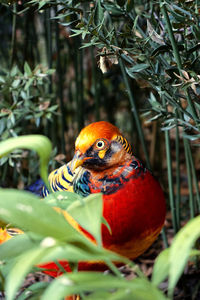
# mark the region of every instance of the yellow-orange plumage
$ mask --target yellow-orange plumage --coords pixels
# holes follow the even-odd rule
[[[75,149],[80,151],[81,153],[85,153],[90,146],[92,146],[97,139],[101,139],[103,138],[108,140],[112,140],[116,135],[121,135],[121,134],[118,128],[108,122],[101,121],[99,122],[92,123],[83,129],[81,131],[75,142]]]

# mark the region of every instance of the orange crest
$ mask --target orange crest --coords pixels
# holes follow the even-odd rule
[[[94,143],[97,139],[101,139],[102,138],[106,139],[110,141],[111,140],[118,135],[122,135],[121,134],[118,128],[110,123],[105,121],[101,121],[90,124],[83,129],[82,129],[79,135],[76,140],[75,147],[77,151],[78,149],[81,153],[85,153]]]

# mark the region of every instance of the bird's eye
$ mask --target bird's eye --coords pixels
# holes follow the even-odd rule
[[[105,142],[101,140],[99,140],[98,142],[97,140],[96,147],[99,149],[103,149],[105,145]]]

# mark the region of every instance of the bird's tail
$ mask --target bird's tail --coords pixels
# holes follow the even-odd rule
[[[45,185],[42,179],[39,179],[37,180],[33,183],[25,188],[26,191],[30,191],[30,192],[35,194],[39,196],[42,196],[42,192],[44,187],[45,187]]]

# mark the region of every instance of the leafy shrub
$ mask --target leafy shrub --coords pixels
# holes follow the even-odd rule
[[[0,87],[1,91],[0,106],[0,128],[1,140],[7,139],[7,138],[27,133],[27,128],[30,132],[30,125],[35,123],[35,128],[39,127],[42,122],[46,122],[52,118],[52,114],[56,111],[58,105],[51,105],[51,100],[54,95],[48,93],[48,76],[52,74],[54,70],[46,70],[40,66],[38,66],[33,70],[30,69],[29,65],[25,62],[23,74],[16,65],[10,70],[12,71],[3,70],[0,77]],[[35,130],[34,126],[32,130]]]

